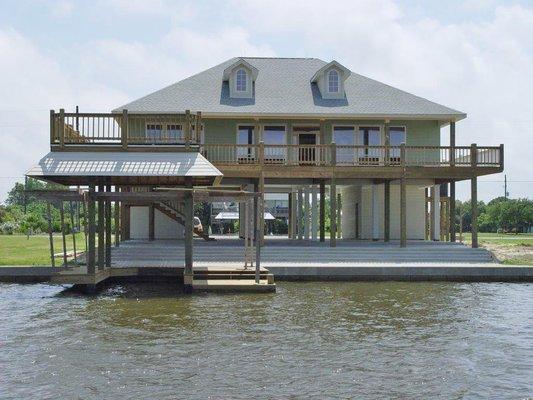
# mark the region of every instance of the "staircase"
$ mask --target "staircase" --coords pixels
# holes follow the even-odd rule
[[[250,268],[246,269],[242,267],[219,267],[211,266],[209,267],[195,267],[193,272],[192,287],[196,290],[223,291],[240,291],[263,292],[275,291],[274,275],[264,268],[260,268],[260,277],[259,282],[255,282],[255,268]]]
[[[183,207],[181,203],[177,201],[166,201],[162,202],[155,203],[154,207],[161,212],[166,215],[170,218],[178,222],[180,225],[185,226],[184,214],[182,208]],[[208,236],[209,235],[204,232],[199,231],[195,226],[193,229],[193,233],[207,241],[212,241],[217,240]]]

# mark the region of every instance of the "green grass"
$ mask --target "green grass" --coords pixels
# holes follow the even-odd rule
[[[29,239],[24,235],[0,235],[0,265],[51,265],[50,256],[49,239],[48,235],[40,235],[30,236]],[[85,251],[85,238],[83,232],[76,234],[76,243],[77,251]],[[60,234],[54,234],[54,254],[62,253],[62,238]],[[67,251],[73,251],[72,239],[72,235],[67,235]],[[56,259],[56,265],[62,264],[62,255]]]
[[[478,233],[478,239],[480,246],[484,247],[490,250],[501,260],[503,264],[510,265],[533,265],[533,257],[530,252],[533,251],[533,234],[508,234],[486,233]],[[465,243],[471,243],[471,237],[470,233],[463,234]]]

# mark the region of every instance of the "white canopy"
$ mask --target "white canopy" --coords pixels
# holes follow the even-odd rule
[[[216,215],[215,219],[218,220],[238,220],[239,218],[239,213],[237,212],[220,212],[220,213]],[[264,215],[264,219],[267,220],[273,220],[276,218],[270,213],[265,211]]]

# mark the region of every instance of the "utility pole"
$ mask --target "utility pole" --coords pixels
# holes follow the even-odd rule
[[[505,173],[504,178],[504,196],[506,200],[508,198],[507,183],[507,178]]]

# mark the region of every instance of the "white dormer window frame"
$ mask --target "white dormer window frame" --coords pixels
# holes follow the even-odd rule
[[[248,74],[244,68],[240,68],[236,71],[235,76],[235,91],[238,92],[246,92],[247,90],[248,82]]]
[[[328,73],[328,92],[331,93],[339,93],[340,87],[340,77],[339,72],[335,69],[331,69]]]

